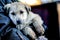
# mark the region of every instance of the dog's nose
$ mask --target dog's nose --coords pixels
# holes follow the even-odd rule
[[[17,24],[21,24],[21,21],[19,20],[18,19]]]

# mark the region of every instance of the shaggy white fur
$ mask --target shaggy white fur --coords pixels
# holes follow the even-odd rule
[[[7,10],[8,15],[12,21],[16,26],[18,29],[23,31],[25,35],[29,35],[32,39],[36,39],[37,38],[35,33],[31,28],[31,27],[29,26],[32,22],[35,28],[38,33],[44,34],[44,30],[45,31],[42,25],[43,23],[43,22],[40,16],[39,15],[32,12],[30,12],[32,11],[28,9],[31,9],[29,6],[24,4],[20,2],[16,2],[9,4],[5,5],[4,9],[5,7]],[[29,12],[29,13],[28,14],[28,12]]]

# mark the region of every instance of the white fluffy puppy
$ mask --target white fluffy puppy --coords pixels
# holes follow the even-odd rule
[[[31,29],[29,25],[30,25],[32,22],[37,32],[44,34],[44,30],[45,31],[42,25],[43,23],[42,19],[41,18],[38,14],[33,14],[35,13],[31,12],[31,10],[30,6],[28,6],[20,2],[13,2],[15,3],[8,4],[4,6],[5,10],[6,8],[7,10],[8,15],[12,21],[16,26],[17,29],[18,27],[18,29],[23,31],[25,35],[29,35],[32,39],[36,39],[36,35],[32,29]]]

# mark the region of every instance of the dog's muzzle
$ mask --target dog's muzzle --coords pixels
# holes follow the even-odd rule
[[[21,21],[19,20],[17,20],[17,25],[21,24]]]

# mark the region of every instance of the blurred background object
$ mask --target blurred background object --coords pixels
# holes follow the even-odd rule
[[[40,5],[41,4],[41,0],[19,0],[17,1],[21,1],[21,2],[29,5],[32,6]]]
[[[60,35],[60,3],[57,3],[57,7],[58,15],[59,27],[59,37]]]
[[[51,1],[53,0],[41,0],[42,4],[47,3],[53,2]]]
[[[48,3],[57,2],[55,1],[60,1],[60,0],[17,0],[20,1],[25,4],[27,4],[31,6],[35,6],[44,4]]]
[[[57,6],[58,16],[59,20],[58,18],[59,22],[59,28],[60,26],[60,3],[57,3]]]

